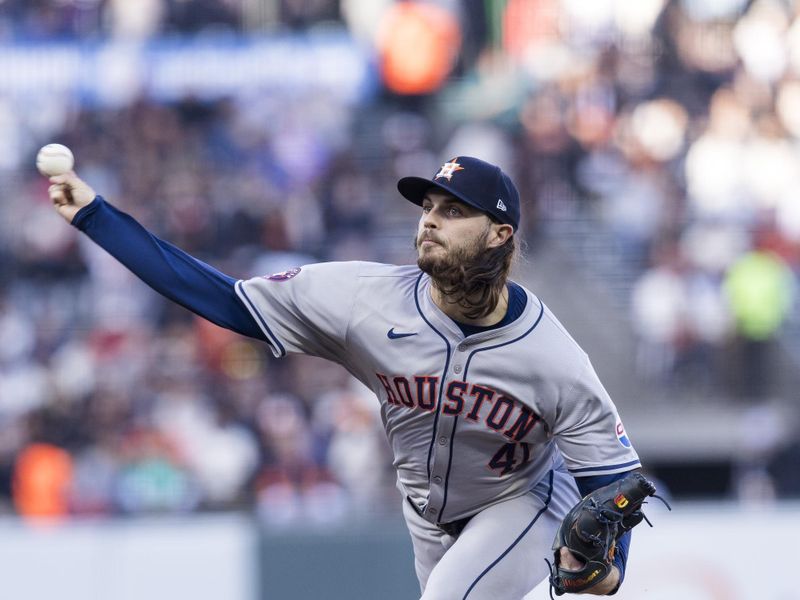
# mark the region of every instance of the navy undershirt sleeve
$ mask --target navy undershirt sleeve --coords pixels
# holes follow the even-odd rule
[[[630,471],[621,473],[586,477],[576,477],[576,482],[580,493],[582,497],[601,487],[623,478],[630,473]],[[617,546],[613,562],[620,572],[620,576],[618,589],[624,579],[626,564],[629,552],[632,531],[628,531],[617,540]],[[616,593],[616,590],[611,594]]]
[[[155,237],[133,218],[109,204],[98,195],[90,204],[82,208],[73,219],[72,225],[82,231],[157,292],[204,318],[220,326],[250,337],[266,341],[263,333],[235,293],[236,280],[193,257],[174,246]]]

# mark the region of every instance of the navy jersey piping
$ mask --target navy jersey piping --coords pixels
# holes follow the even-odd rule
[[[617,469],[621,469],[627,467],[632,467],[640,464],[640,460],[628,461],[630,462],[613,465],[593,467],[588,467],[576,469],[569,469],[569,473],[573,474],[596,471],[609,471]]]
[[[238,281],[236,285],[242,296],[248,304],[251,310],[251,312],[257,316],[259,322],[270,338],[270,342],[273,343],[278,350],[281,357],[286,356],[286,350],[276,335],[272,331],[261,314],[257,309],[252,301],[247,294],[243,286],[242,281]]]
[[[426,317],[421,309],[419,301],[419,288],[422,277],[424,273],[421,272],[417,279],[415,286],[415,303],[418,313],[428,326],[445,342],[446,348],[446,359],[441,379],[443,383],[446,378],[451,352],[450,344],[446,337],[432,325]],[[438,428],[438,421],[441,410],[442,396],[444,385],[440,385],[437,401],[437,408],[434,420],[427,462],[427,474],[430,486],[431,465],[431,461]],[[450,439],[452,453],[452,438],[451,441]],[[445,485],[445,493],[446,491],[446,483]]]
[[[554,484],[554,470],[549,471],[549,485],[548,494],[543,507],[537,513],[532,520],[527,526],[508,548],[498,557],[474,580],[465,593],[462,600],[466,600],[472,591],[482,578],[495,566],[522,540],[539,518],[549,507],[551,501]]]
[[[540,300],[540,313],[533,325],[525,332],[518,337],[512,340],[491,346],[488,346],[483,348],[479,348],[471,352],[466,362],[464,379],[466,379],[466,373],[469,367],[471,361],[475,354],[486,351],[498,348],[503,346],[512,344],[522,339],[528,335],[537,327],[541,320],[544,313],[544,305]]]
[[[439,515],[440,522],[444,520],[444,514],[447,503],[448,493],[449,485],[448,487],[449,478],[453,462],[453,457],[454,441],[458,420],[458,416],[455,416],[454,419],[450,445],[447,470],[445,476],[442,506],[441,507]]]

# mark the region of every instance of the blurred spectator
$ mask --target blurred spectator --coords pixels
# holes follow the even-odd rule
[[[197,506],[201,498],[198,490],[188,471],[179,459],[171,440],[154,430],[142,428],[129,434],[123,441],[121,452],[121,464],[115,485],[116,500],[120,510],[127,513],[178,512],[191,510]]]
[[[454,15],[449,11],[434,4],[419,2],[399,2],[387,11],[382,18],[377,42],[383,80],[387,88],[395,93],[413,95],[429,94],[438,90],[447,77],[456,61],[461,41],[460,29]]]
[[[165,0],[140,0],[134,4],[121,0],[109,0],[106,5],[104,17],[107,22],[111,36],[120,40],[131,41],[143,40],[154,36],[162,27],[167,10]]]
[[[263,521],[274,527],[292,526],[302,523],[320,523],[335,521],[343,517],[349,504],[344,490],[315,456],[314,447],[318,442],[309,422],[297,402],[288,396],[279,396],[265,400],[259,409],[258,424],[264,445],[269,457],[256,480],[256,508]]]
[[[723,89],[715,93],[710,104],[709,123],[707,130],[691,146],[686,157],[686,173],[687,191],[691,205],[699,218],[712,217],[740,222],[750,218],[752,208],[746,195],[747,190],[744,180],[745,173],[746,141],[750,126],[748,111],[732,91]]]
[[[737,392],[747,398],[760,399],[770,392],[775,337],[791,308],[794,289],[793,275],[781,258],[770,252],[757,249],[742,256],[731,266],[724,283],[726,294],[729,300],[736,328],[737,354]]]
[[[686,334],[686,316],[689,310],[688,297],[682,276],[680,260],[673,248],[664,251],[657,264],[643,274],[634,287],[632,300],[633,320],[634,327],[640,341],[637,353],[637,366],[639,373],[649,380],[662,383],[672,374],[677,360],[677,353]]]
[[[327,454],[331,472],[344,486],[354,506],[367,506],[384,495],[394,477],[387,469],[380,467],[388,464],[388,445],[380,429],[380,415],[368,389],[360,394],[349,392],[329,394],[319,400],[314,411],[314,422],[328,443]],[[384,459],[376,461],[376,457]]]
[[[54,445],[45,443],[33,443],[22,450],[16,460],[14,476],[14,501],[17,512],[24,517],[35,519],[58,519],[66,517],[69,512],[69,491],[73,474],[72,460],[68,452]]]

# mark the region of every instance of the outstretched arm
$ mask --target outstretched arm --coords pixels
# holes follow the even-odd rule
[[[58,213],[67,221],[82,231],[160,294],[214,323],[247,336],[264,340],[264,335],[235,293],[235,280],[153,235],[134,219],[107,203],[73,172],[51,178],[49,195]]]

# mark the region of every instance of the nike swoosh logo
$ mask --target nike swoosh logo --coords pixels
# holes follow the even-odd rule
[[[392,327],[388,332],[387,335],[389,339],[398,339],[417,335],[417,332],[411,333],[396,333]]]

